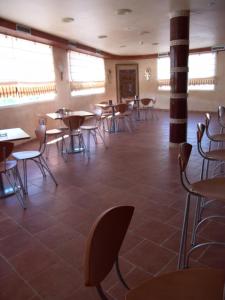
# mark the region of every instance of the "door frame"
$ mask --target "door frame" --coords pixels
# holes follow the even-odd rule
[[[118,104],[120,100],[119,79],[119,71],[122,70],[135,70],[136,72],[136,95],[139,95],[139,72],[138,65],[137,63],[135,64],[117,64],[115,65],[116,71],[116,84],[117,98],[117,102]]]

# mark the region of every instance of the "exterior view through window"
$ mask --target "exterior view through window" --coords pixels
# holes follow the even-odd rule
[[[188,77],[189,75],[188,84],[188,90],[214,90],[215,86],[216,61],[216,53],[212,53],[208,52],[209,53],[191,54],[189,56],[189,70]],[[158,84],[159,90],[170,90],[170,59],[167,55],[166,57],[158,58],[157,63],[157,74]]]
[[[49,100],[54,98],[56,93],[55,80],[54,64],[53,60],[52,47],[47,45],[1,34],[0,35],[0,106],[6,106],[45,100]]]
[[[68,61],[70,78],[71,94],[72,96],[81,95],[86,95],[104,93],[105,91],[105,71],[104,60],[101,58],[72,51],[69,51],[68,56]]]

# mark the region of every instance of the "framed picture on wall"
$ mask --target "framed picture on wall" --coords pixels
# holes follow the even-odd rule
[[[125,99],[134,98],[135,95],[139,95],[139,90],[138,69],[138,64],[116,64],[116,75],[117,95],[117,103],[121,103],[123,99]]]

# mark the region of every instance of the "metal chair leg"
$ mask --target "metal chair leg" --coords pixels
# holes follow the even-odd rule
[[[117,274],[120,280],[126,289],[130,290],[130,289],[126,283],[121,273],[119,266],[119,262],[118,257],[117,257],[115,262]]]
[[[182,233],[181,237],[179,253],[178,262],[178,269],[182,269],[184,267],[186,258],[186,250],[187,234],[189,217],[190,201],[190,195],[188,192],[186,200],[186,204],[185,209],[183,222]]]

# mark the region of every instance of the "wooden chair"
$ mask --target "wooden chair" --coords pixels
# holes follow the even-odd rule
[[[128,129],[129,132],[132,132],[133,125],[132,122],[132,113],[128,108],[128,104],[124,103],[119,103],[116,107],[116,115],[117,131],[119,131],[121,122],[123,123],[123,127]]]
[[[37,114],[38,120],[38,125],[45,125],[46,127],[46,158],[48,158],[49,154],[49,146],[53,143],[55,143],[59,152],[62,152],[63,147],[63,143],[65,143],[64,138],[64,130],[61,129],[63,128],[59,128],[47,129],[47,116],[43,114]],[[61,140],[62,144],[61,149],[59,145],[59,140]]]
[[[223,270],[205,269],[186,269],[170,273],[159,276],[146,281],[135,288],[129,291],[126,297],[126,300],[223,300],[223,292],[225,280],[225,273]]]
[[[45,171],[47,171],[50,176],[57,187],[58,184],[52,173],[49,168],[47,163],[43,156],[46,146],[46,126],[44,125],[39,125],[39,127],[35,130],[35,134],[40,143],[39,148],[39,150],[29,151],[25,151],[13,152],[12,155],[17,161],[22,161],[23,165],[24,185],[25,193],[28,194],[27,175],[27,161],[30,160],[36,163],[45,179],[46,175]]]
[[[80,127],[84,122],[85,118],[80,116],[65,116],[63,119],[64,124],[69,128],[70,144],[70,149],[65,151],[68,153],[73,153],[80,152],[85,150],[85,145],[82,132],[80,129]],[[78,140],[78,148],[76,145],[76,137]]]
[[[19,202],[24,209],[26,208],[24,187],[19,173],[16,160],[8,160],[8,158],[11,154],[13,150],[14,146],[14,144],[10,142],[0,142],[0,173],[1,179],[0,177],[1,185],[2,189],[3,187],[3,178],[2,176],[4,175],[8,183],[11,187],[17,198]]]
[[[132,217],[135,208],[131,206],[119,206],[109,209],[101,214],[92,227],[86,243],[84,266],[84,273],[85,285],[89,287],[96,287],[101,300],[108,299],[101,286],[102,281],[104,280],[115,264],[119,278],[128,291],[125,299],[129,300],[180,300],[222,300],[223,290],[225,279],[225,272],[221,270],[205,269],[187,269],[169,273],[155,278],[151,278],[144,282],[134,289],[130,289],[124,280],[119,269],[118,259],[118,255]],[[151,253],[143,253],[143,255],[151,255]]]
[[[90,139],[92,135],[96,145],[97,143],[97,136],[99,136],[103,143],[105,148],[107,148],[103,134],[102,134],[100,129],[102,125],[102,122],[104,122],[105,117],[102,117],[102,111],[97,109],[93,112],[95,112],[95,117],[94,115],[95,123],[96,124],[84,125],[80,126],[81,131],[86,132],[87,132],[87,142],[86,149],[88,157],[89,159],[90,157]],[[104,129],[104,124],[103,126],[103,131]]]
[[[203,179],[204,178],[204,174],[205,160],[207,163],[206,170],[206,174],[205,178],[209,178],[208,177],[209,169],[209,165],[210,161],[217,162],[219,163],[216,167],[214,171],[215,174],[215,170],[218,169],[219,166],[221,166],[221,162],[225,163],[225,149],[220,149],[208,151],[204,151],[202,147],[202,140],[205,130],[205,125],[201,123],[198,123],[197,126],[197,142],[198,150],[199,154],[203,157],[203,160],[201,174],[201,179]]]
[[[225,202],[225,177],[216,177],[208,179],[202,180],[192,183],[188,179],[186,171],[188,163],[191,153],[192,149],[192,145],[186,143],[182,143],[180,147],[178,159],[179,161],[181,182],[183,186],[187,192],[186,204],[184,214],[183,224],[180,245],[178,265],[178,268],[184,268],[188,266],[189,257],[193,251],[200,248],[205,246],[214,245],[225,246],[225,243],[215,241],[209,242],[197,243],[196,238],[197,231],[202,224],[206,221],[212,218],[225,217],[223,216],[215,216],[215,215],[206,217],[203,219],[201,218],[202,212],[202,200],[205,199],[211,200],[213,199],[220,200]],[[192,237],[191,246],[187,252],[186,247],[187,237],[189,218],[190,200],[191,196],[195,196],[196,204],[194,222],[192,233]]]
[[[206,131],[207,137],[208,137],[210,141],[209,145],[209,149],[210,151],[212,142],[214,142],[218,143],[218,148],[219,146],[219,144],[225,142],[225,135],[224,133],[214,134],[213,135],[209,132],[209,128],[211,120],[211,116],[210,113],[206,113],[205,116]]]
[[[87,240],[86,245],[84,261],[84,267],[85,285],[90,287],[96,287],[101,299],[107,299],[107,298],[101,286],[101,283],[112,269],[114,264],[116,265],[116,270],[119,278],[125,287],[129,289],[122,276],[120,271],[118,259],[119,251],[126,234],[129,225],[134,211],[134,207],[130,206],[118,206],[110,209],[101,214],[92,227]]]

